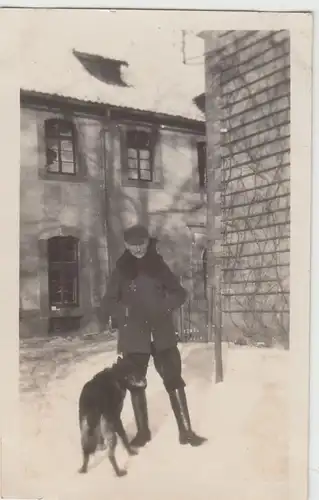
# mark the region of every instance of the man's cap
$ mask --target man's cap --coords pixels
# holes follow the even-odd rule
[[[124,241],[129,244],[133,245],[137,245],[142,244],[150,237],[147,229],[142,225],[137,224],[129,228],[124,231]]]

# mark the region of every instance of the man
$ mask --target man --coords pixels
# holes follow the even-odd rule
[[[207,439],[199,436],[192,430],[185,391],[185,383],[181,375],[181,357],[178,349],[173,318],[173,311],[179,308],[186,300],[186,292],[175,275],[171,271],[156,250],[156,240],[150,237],[146,228],[140,225],[135,225],[124,232],[125,251],[117,261],[116,266],[109,279],[106,293],[102,302],[102,313],[106,319],[109,315],[116,317],[119,329],[118,350],[127,361],[132,364],[135,376],[139,382],[139,387],[133,385],[129,387],[138,432],[130,444],[134,446],[143,446],[152,438],[149,427],[146,394],[146,376],[150,355],[153,355],[155,368],[161,377],[170,399],[171,406],[178,426],[180,444],[200,445]],[[140,386],[143,380],[143,387]]]

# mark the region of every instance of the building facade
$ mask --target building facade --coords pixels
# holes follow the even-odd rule
[[[204,301],[203,270],[203,252],[205,245],[206,208],[205,203],[205,171],[206,165],[204,121],[172,115],[140,111],[22,90],[21,95],[21,171],[20,182],[21,194],[20,219],[20,337],[54,335],[58,333],[100,331],[97,313],[109,273],[123,249],[122,230],[138,221],[146,225],[158,240],[159,250],[189,290],[191,296]]]

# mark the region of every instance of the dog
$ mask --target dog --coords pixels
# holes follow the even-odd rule
[[[115,455],[115,451],[117,444],[117,435],[120,437],[126,450],[130,456],[137,455],[138,452],[130,446],[128,438],[121,419],[121,414],[127,389],[128,382],[135,376],[132,374],[131,367],[118,356],[116,363],[100,372],[85,384],[81,392],[79,400],[79,420],[83,461],[79,473],[87,473],[90,456],[94,454],[98,448],[103,449],[108,449],[108,457],[116,476],[120,477],[126,475],[127,471],[119,468]],[[134,379],[135,385],[139,383]]]

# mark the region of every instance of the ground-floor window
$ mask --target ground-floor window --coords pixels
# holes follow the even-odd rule
[[[71,236],[57,236],[48,239],[48,264],[49,306],[61,308],[70,307],[75,307],[79,305],[79,240]]]

